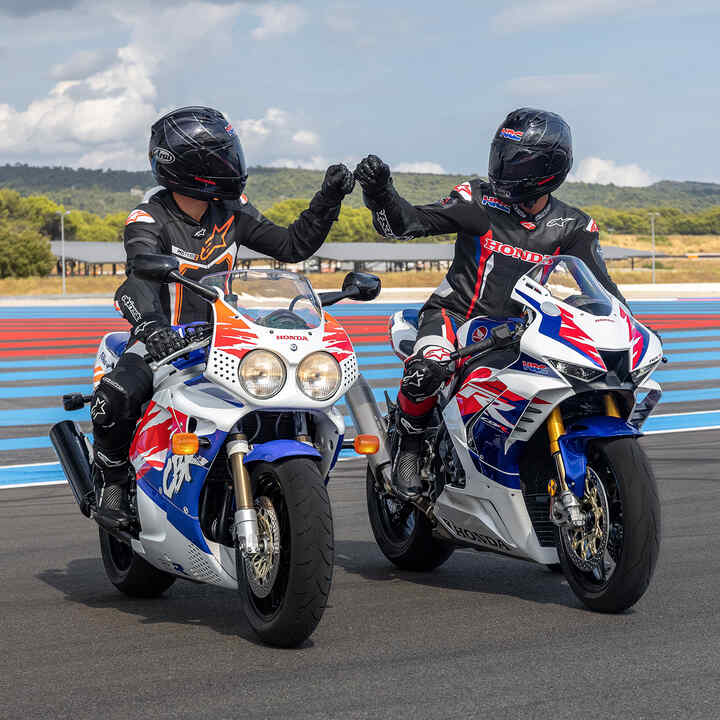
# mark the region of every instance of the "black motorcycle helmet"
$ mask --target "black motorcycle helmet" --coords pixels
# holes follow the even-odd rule
[[[488,173],[489,180],[495,196],[509,203],[527,203],[555,190],[563,183],[573,165],[571,132],[567,123],[558,114],[531,108],[521,108],[510,113],[498,129],[491,144]]]
[[[149,156],[152,172],[157,183],[172,191],[201,200],[224,199],[233,200],[239,198],[243,191],[247,180],[247,168],[241,144],[234,130],[224,115],[212,108],[191,106],[174,110],[159,119],[152,125],[149,146]]]

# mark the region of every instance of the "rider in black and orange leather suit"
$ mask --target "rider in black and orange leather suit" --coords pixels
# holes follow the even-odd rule
[[[152,395],[153,375],[143,356],[158,360],[184,347],[186,342],[171,326],[209,320],[209,306],[177,284],[163,285],[138,278],[133,272],[133,260],[138,254],[157,253],[176,256],[183,274],[197,281],[211,273],[233,269],[239,245],[288,264],[305,260],[320,248],[338,215],[343,197],[353,189],[354,177],[344,165],[333,165],[327,170],[322,187],[296,221],[286,228],[277,226],[262,215],[243,194],[247,173],[241,145],[231,125],[222,114],[207,107],[182,108],[162,117],[152,126],[149,153],[153,175],[162,187],[131,212],[126,222],[124,241],[127,254],[127,278],[114,295],[117,306],[132,327],[129,343],[114,369],[100,380],[91,404],[94,439],[93,477],[96,486],[97,522],[111,528],[129,527],[133,518],[127,492],[133,475],[127,455],[142,406]]]

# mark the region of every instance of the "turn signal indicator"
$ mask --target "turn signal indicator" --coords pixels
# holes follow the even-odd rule
[[[354,449],[356,453],[363,455],[371,455],[376,453],[379,449],[379,439],[377,436],[368,434],[359,434],[354,440]]]
[[[195,455],[199,449],[199,439],[197,435],[193,433],[177,433],[172,436],[171,446],[172,444],[172,450],[175,455]]]

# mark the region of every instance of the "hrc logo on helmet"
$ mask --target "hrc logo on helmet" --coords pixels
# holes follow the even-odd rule
[[[524,132],[519,130],[515,130],[508,128],[502,128],[499,133],[500,136],[506,139],[512,140],[517,142],[521,142]]]

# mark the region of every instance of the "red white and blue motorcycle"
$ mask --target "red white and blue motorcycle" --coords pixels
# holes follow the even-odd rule
[[[421,473],[426,492],[411,502],[393,490],[390,450],[395,436],[396,409],[390,402],[388,418],[383,418],[362,376],[348,400],[358,432],[375,433],[381,438],[379,451],[368,458],[367,499],[372,530],[382,551],[396,566],[425,571],[444,563],[456,547],[472,547],[561,568],[574,592],[590,609],[616,613],[634,604],[647,589],[659,554],[660,509],[653,471],[639,442],[642,424],[660,399],[660,386],[649,377],[663,357],[659,338],[635,319],[622,303],[605,291],[580,259],[559,255],[546,264],[538,264],[517,282],[510,297],[523,309],[522,317],[501,321],[473,318],[458,329],[458,350],[447,359],[457,369],[440,402],[432,429],[427,433]],[[403,360],[412,352],[417,330],[417,313],[405,310],[390,319],[392,347]]]
[[[137,527],[131,532],[100,530],[100,546],[107,574],[116,587],[128,595],[148,597],[162,594],[178,577],[241,591],[243,609],[252,627],[266,643],[293,647],[308,638],[322,617],[331,584],[334,556],[333,521],[325,484],[343,446],[344,418],[334,406],[358,378],[357,358],[344,328],[322,308],[346,297],[368,301],[379,293],[379,279],[362,273],[349,273],[341,291],[316,294],[304,276],[277,270],[238,270],[206,276],[200,284],[181,276],[175,258],[147,254],[135,260],[135,273],[160,283],[177,282],[185,292],[195,292],[212,305],[213,322],[188,334],[194,339],[182,350],[154,364],[154,394],[137,427],[129,455],[137,478],[130,496],[137,515]],[[82,512],[90,518],[96,501],[90,479],[92,448],[76,423],[67,420],[52,427],[51,439]],[[95,383],[114,366],[128,339],[127,332],[105,335],[96,356]],[[90,400],[89,396],[66,396],[66,409],[77,409]]]

